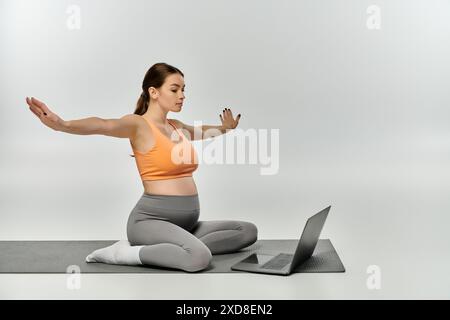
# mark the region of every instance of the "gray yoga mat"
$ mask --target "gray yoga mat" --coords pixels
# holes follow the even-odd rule
[[[185,271],[173,269],[166,269],[144,265],[139,266],[115,265],[100,263],[85,263],[85,259],[93,250],[109,246],[119,240],[85,241],[0,241],[0,273],[181,273]],[[241,273],[241,271],[230,270],[231,266],[253,253],[294,253],[299,240],[258,240],[256,243],[235,253],[218,255],[213,255],[211,265],[200,273]],[[346,272],[341,261],[329,239],[320,239],[311,258],[298,267],[294,273],[309,272]]]

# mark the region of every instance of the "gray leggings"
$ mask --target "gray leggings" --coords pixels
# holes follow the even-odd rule
[[[159,195],[144,193],[131,212],[127,224],[127,237],[131,245],[146,245],[139,250],[139,256],[143,264],[167,268],[181,269],[190,272],[194,272],[208,268],[213,254],[222,254],[235,252],[256,242],[257,238],[257,228],[253,223],[241,221],[222,220],[218,221],[198,221],[200,208],[198,195]]]

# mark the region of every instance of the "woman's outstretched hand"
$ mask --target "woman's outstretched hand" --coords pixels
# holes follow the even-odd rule
[[[234,119],[230,108],[225,108],[220,116],[221,122],[222,120],[222,125],[227,129],[232,129],[236,128],[238,124],[241,117],[241,114],[237,114],[239,115]]]
[[[62,119],[48,108],[45,103],[42,102],[33,97],[29,99],[27,96],[26,101],[29,106],[29,109],[40,119],[42,123],[51,128],[57,131],[59,131],[64,127],[65,121]]]

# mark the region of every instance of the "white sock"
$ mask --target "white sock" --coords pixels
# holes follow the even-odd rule
[[[110,264],[139,265],[143,265],[139,257],[139,251],[143,246],[131,246],[128,240],[121,240],[109,246],[104,248],[98,249],[94,251],[86,257],[86,262],[100,262]]]

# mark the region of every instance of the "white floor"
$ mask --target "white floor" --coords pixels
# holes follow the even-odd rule
[[[279,199],[278,209],[269,207],[264,211],[256,212],[247,207],[235,212],[233,217],[221,212],[212,217],[213,208],[207,208],[211,201],[205,201],[205,219],[245,217],[245,220],[254,221],[260,230],[259,239],[292,239],[299,235],[308,216],[325,207],[323,199],[332,199],[333,208],[320,237],[331,240],[346,269],[345,273],[307,273],[293,274],[286,277],[246,273],[220,274],[216,273],[130,274],[80,274],[80,289],[68,289],[67,282],[74,274],[0,274],[0,299],[332,299],[450,299],[450,245],[448,227],[450,223],[448,194],[449,187],[444,184],[435,186],[428,185],[405,187],[399,182],[393,185],[376,184],[366,188],[346,186],[339,189],[331,184],[298,191],[302,208],[293,208],[289,199]],[[20,201],[12,196],[11,207],[3,206],[0,230],[4,240],[44,239],[48,240],[75,239],[93,239],[93,233],[100,239],[112,239],[121,232],[126,215],[110,219],[106,227],[102,218],[82,218],[74,213],[80,209],[74,205],[74,211],[59,220],[44,218],[39,214],[34,214],[35,218],[21,216],[23,211],[9,210]],[[257,199],[251,198],[246,203],[258,205]],[[377,276],[369,266],[376,266],[380,272]],[[379,289],[369,286],[377,281],[381,284]],[[86,207],[82,196],[77,200]],[[287,194],[294,199],[294,195],[286,191],[283,195]],[[30,202],[35,207],[37,198]],[[118,212],[125,212],[125,208],[119,208]],[[39,213],[46,212],[40,206]],[[280,211],[281,219],[277,215]]]
[[[245,273],[233,274],[202,273],[192,274],[179,273],[169,274],[84,274],[78,275],[70,274],[0,274],[0,299],[155,299],[159,300],[184,299],[227,299],[241,299],[245,300],[256,299],[380,299],[450,299],[450,278],[447,273],[450,268],[450,258],[441,255],[439,251],[431,251],[427,258],[406,253],[397,259],[395,253],[383,252],[383,260],[378,259],[380,272],[378,277],[380,288],[370,289],[368,282],[373,284],[375,274],[368,272],[367,262],[377,257],[371,252],[354,254],[348,252],[340,255],[347,269],[345,273],[324,274],[310,273],[293,274],[287,277]],[[79,275],[79,280],[75,279]]]

